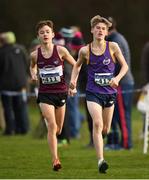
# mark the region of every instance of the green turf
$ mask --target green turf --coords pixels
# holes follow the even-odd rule
[[[17,178],[21,179],[26,178],[32,179],[36,178],[49,179],[82,179],[118,179],[122,178],[129,179],[133,178],[138,179],[145,179],[149,178],[149,152],[145,156],[143,153],[143,140],[139,138],[140,133],[142,128],[142,118],[140,113],[134,108],[133,111],[133,119],[132,123],[133,127],[133,136],[134,148],[131,150],[109,151],[105,151],[105,157],[108,162],[110,167],[106,174],[99,174],[97,168],[97,162],[95,153],[95,149],[86,149],[83,147],[87,144],[89,133],[88,135],[87,125],[85,121],[82,125],[81,134],[80,140],[71,140],[71,144],[68,146],[59,148],[59,152],[61,159],[63,167],[61,171],[57,172],[53,172],[51,168],[51,161],[50,157],[47,143],[46,138],[42,139],[38,139],[33,137],[33,133],[34,127],[38,124],[39,118],[39,113],[36,106],[30,107],[31,131],[27,136],[20,136],[6,137],[0,136],[0,178],[3,179]]]

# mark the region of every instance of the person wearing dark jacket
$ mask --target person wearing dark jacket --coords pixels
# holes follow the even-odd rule
[[[113,17],[109,17],[108,19],[111,23],[112,21],[112,25],[109,29],[109,34],[107,38],[108,41],[112,41],[118,43],[119,46],[126,61],[128,65],[129,69],[125,76],[122,78],[118,87],[118,94],[113,117],[112,122],[111,131],[108,136],[107,139],[107,143],[106,148],[111,149],[115,149],[117,150],[122,148],[125,149],[131,149],[133,145],[132,140],[131,116],[132,104],[133,97],[134,81],[133,75],[131,69],[131,60],[130,49],[128,43],[126,39],[122,34],[117,31],[116,26],[116,22],[114,18]],[[115,74],[119,74],[120,67],[119,63],[117,63],[115,70]],[[119,133],[119,128],[117,127],[120,127],[120,136]]]
[[[1,48],[0,49],[0,92],[2,104],[4,111],[4,115],[6,127],[5,128],[4,135],[21,134],[26,134],[29,128],[29,121],[27,107],[27,99],[26,92],[27,82],[29,71],[29,62],[26,55],[25,50],[22,46],[15,43],[16,40],[13,32],[4,32],[6,33],[2,33],[3,43]]]

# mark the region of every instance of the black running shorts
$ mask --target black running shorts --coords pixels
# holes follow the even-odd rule
[[[106,94],[94,93],[87,91],[86,92],[86,100],[89,101],[96,102],[96,103],[101,105],[103,108],[112,106],[114,103],[115,105],[116,99],[117,94],[116,93],[112,94]]]
[[[67,93],[39,93],[38,96],[37,101],[38,105],[40,103],[44,103],[55,106],[56,108],[59,107],[63,106],[66,102],[67,97]]]

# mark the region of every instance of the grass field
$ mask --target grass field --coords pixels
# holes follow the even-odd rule
[[[0,135],[0,178],[3,179],[7,178],[8,179],[16,178],[23,179],[23,178],[30,179],[36,179],[40,178],[45,179],[96,179],[122,179],[120,178],[129,179],[149,179],[149,152],[145,156],[143,153],[143,140],[139,138],[140,133],[142,128],[142,117],[140,113],[134,107],[132,116],[133,134],[133,138],[134,146],[132,150],[105,151],[105,156],[110,166],[110,167],[106,174],[99,174],[97,168],[97,162],[94,149],[85,149],[84,147],[88,142],[88,136],[89,136],[86,122],[82,123],[81,134],[81,138],[78,140],[71,140],[71,144],[68,146],[59,148],[60,155],[63,167],[61,171],[57,172],[53,172],[51,168],[51,159],[50,157],[47,143],[46,138],[38,139],[33,137],[33,131],[39,120],[39,113],[36,105],[34,105],[29,107],[31,122],[31,130],[29,134],[25,136],[21,136],[5,137]]]

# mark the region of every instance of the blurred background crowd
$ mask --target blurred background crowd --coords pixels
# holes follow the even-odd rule
[[[149,18],[147,0],[137,1],[119,0],[113,1],[100,1],[88,0],[84,2],[76,1],[62,1],[50,1],[38,2],[34,0],[30,1],[22,1],[16,0],[12,1],[2,0],[0,2],[0,131],[2,135],[28,134],[30,128],[30,122],[28,110],[28,99],[31,95],[35,96],[36,88],[36,84],[33,84],[30,79],[29,67],[30,63],[29,53],[39,47],[39,42],[34,33],[34,26],[39,20],[48,19],[53,20],[56,25],[55,30],[56,31],[53,43],[58,45],[65,46],[76,60],[81,47],[90,42],[91,38],[89,20],[94,15],[99,14],[109,18],[114,26],[110,30],[107,39],[118,43],[129,66],[129,71],[123,80],[120,85],[121,90],[124,91],[130,90],[128,94],[122,93],[118,98],[123,100],[123,111],[119,112],[120,100],[118,100],[117,107],[113,121],[111,131],[107,139],[106,149],[129,149],[133,148],[131,126],[131,108],[136,99],[135,88],[142,88],[142,86],[149,82],[149,75],[148,71],[149,67],[149,46],[148,39],[149,35],[148,31],[149,27]],[[85,91],[86,77],[87,68],[83,64],[79,78],[78,89],[78,94],[74,97],[69,97],[67,101],[67,106],[64,125],[61,135],[59,135],[59,146],[68,145],[70,142],[71,138],[80,138],[80,131],[81,125],[86,119],[87,121],[89,133],[89,142],[86,147],[93,147],[92,132],[92,120],[87,110],[85,100],[83,95]],[[67,63],[65,63],[65,71],[66,82],[69,83],[71,69]],[[45,135],[46,128],[41,116],[39,119],[40,128],[42,124],[43,130],[41,136]],[[84,113],[80,110],[80,106],[84,108]]]

